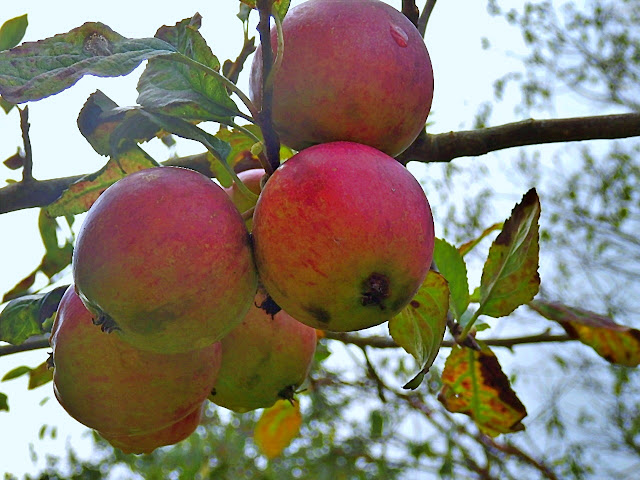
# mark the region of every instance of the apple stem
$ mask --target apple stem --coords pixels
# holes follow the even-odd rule
[[[269,74],[265,81],[265,88],[272,90],[274,81],[275,75],[280,68],[282,62],[284,51],[284,38],[282,26],[282,20],[274,8],[273,11],[273,17],[275,21],[276,30],[277,34],[277,49],[275,53],[275,58]]]

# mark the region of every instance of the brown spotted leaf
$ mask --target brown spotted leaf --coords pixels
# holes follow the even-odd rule
[[[545,318],[558,322],[566,331],[568,335],[593,348],[598,354],[611,363],[634,367],[640,364],[640,330],[615,323],[612,319],[586,310],[567,306],[557,302],[550,302],[539,300],[534,300],[528,305]]]
[[[531,301],[539,290],[540,278],[538,273],[539,247],[538,221],[540,214],[540,203],[535,189],[531,189],[524,196],[521,202],[515,206],[509,219],[505,222],[502,230],[490,248],[488,258],[483,269],[480,288],[481,299],[478,313],[496,318],[508,315],[518,307]]]
[[[496,436],[502,433],[509,433],[523,430],[524,426],[521,422],[527,413],[525,408],[511,388],[508,378],[503,372],[497,359],[490,349],[478,341],[481,347],[480,351],[455,345],[446,361],[442,376],[443,386],[438,396],[439,400],[449,412],[466,414],[471,417],[481,431],[491,436]]]
[[[280,455],[283,451],[298,434],[302,423],[302,418],[298,403],[285,400],[278,400],[272,407],[265,409],[254,430],[254,441],[263,454],[270,459],[272,459]]]
[[[115,77],[129,74],[144,61],[155,57],[175,54],[175,47],[158,38],[132,39],[126,38],[101,23],[89,22],[66,33],[57,35],[37,42],[27,42],[12,49],[0,52],[0,95],[9,102],[18,103],[38,100],[57,93],[73,85],[84,75],[92,75],[102,77]]]
[[[442,275],[434,271],[429,271],[427,276],[421,287],[407,307],[389,321],[389,330],[394,341],[414,357],[422,368],[416,377],[404,386],[408,389],[413,389],[417,388],[435,359],[439,350],[444,334],[449,306],[449,285]]]

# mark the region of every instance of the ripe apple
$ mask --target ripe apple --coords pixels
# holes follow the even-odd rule
[[[106,335],[92,324],[92,315],[85,307],[71,285],[66,291],[60,303],[52,328],[50,340],[54,369],[53,382],[55,396],[66,411],[75,419],[109,437],[140,435],[156,432],[180,421],[190,414],[207,398],[217,379],[221,358],[221,344],[215,343],[196,351],[173,354],[161,354],[138,349],[125,342],[118,335]]]
[[[422,37],[416,28],[401,12],[378,0],[309,0],[290,10],[283,21],[284,51],[282,63],[274,78],[273,89],[273,121],[283,143],[299,151],[314,144],[343,140],[367,144],[394,156],[405,150],[423,129],[431,107],[434,86],[431,61]],[[250,95],[259,108],[262,103],[262,51],[259,46],[253,60],[250,77]],[[276,32],[274,28],[271,33],[272,47],[277,50]]]
[[[79,296],[105,330],[117,330],[122,338],[138,348],[165,353],[183,352],[202,348],[218,340],[240,322],[250,307],[256,291],[257,281],[248,232],[241,216],[222,188],[201,173],[177,167],[157,167],[136,172],[118,181],[104,192],[90,209],[80,229],[73,257],[73,272]]]
[[[221,340],[222,350],[221,366],[215,388],[209,399],[216,404],[238,412],[245,412],[253,409],[270,407],[279,399],[292,399],[293,394],[307,377],[315,351],[317,341],[316,330],[297,321],[281,309],[275,313],[270,310],[266,292],[259,289],[254,304],[242,322]]]
[[[297,320],[316,328],[334,331],[353,331],[373,326],[390,319],[408,304],[422,283],[430,267],[434,244],[434,227],[430,207],[421,186],[406,168],[389,156],[371,147],[351,142],[335,142],[313,146],[300,152],[280,166],[266,183],[256,206],[253,229],[254,251],[261,281],[275,302]]]
[[[113,446],[119,449],[126,454],[148,454],[160,447],[175,444],[185,439],[191,435],[199,425],[206,400],[184,418],[169,426],[154,432],[143,434],[119,436],[110,436],[97,432]]]

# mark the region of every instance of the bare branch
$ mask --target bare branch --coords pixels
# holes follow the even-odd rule
[[[623,114],[559,119],[537,120],[531,119],[499,126],[475,130],[434,134],[422,133],[407,150],[396,158],[404,164],[410,161],[416,161],[428,163],[439,162],[449,162],[455,158],[479,156],[494,151],[520,146],[599,139],[613,139],[640,136],[640,113]]]
[[[541,343],[568,342],[577,341],[565,334],[553,335],[548,332],[544,332],[539,334],[526,336],[505,338],[495,338],[481,339],[487,346],[493,346],[511,348],[518,345]],[[391,337],[375,336],[368,336],[364,337],[355,334],[338,332],[325,332],[325,338],[340,341],[346,344],[352,344],[362,348],[366,346],[374,348],[386,349],[387,348],[400,348]],[[443,347],[452,347],[456,342],[449,340],[445,340],[441,343]]]
[[[20,345],[4,345],[0,346],[0,357],[3,356],[21,352],[30,351],[50,347],[49,340],[49,334],[40,335],[34,336],[26,340]]]

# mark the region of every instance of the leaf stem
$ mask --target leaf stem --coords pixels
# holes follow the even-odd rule
[[[29,114],[28,105],[22,109],[18,108],[20,116],[20,122],[24,147],[25,152],[24,156],[23,173],[22,182],[29,183],[34,181],[33,172],[33,164],[32,149],[29,134],[30,125],[28,119]]]
[[[275,22],[277,37],[277,49],[271,70],[265,82],[265,88],[269,89],[273,88],[274,79],[276,74],[281,67],[284,51],[284,38],[282,26],[282,21],[275,8],[272,9],[272,14]]]

